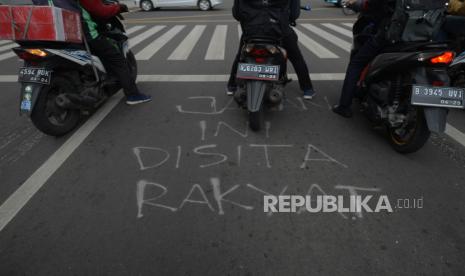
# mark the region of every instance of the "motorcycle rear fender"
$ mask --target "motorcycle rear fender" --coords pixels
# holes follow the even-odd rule
[[[447,68],[429,67],[418,67],[411,72],[412,78],[412,83],[419,85],[432,85],[434,81],[442,82],[444,86],[450,86],[450,79],[447,72]],[[432,107],[428,107],[424,106],[423,109],[425,117],[428,127],[431,132],[440,133],[444,133],[446,126],[447,122],[448,108]]]
[[[417,67],[411,70],[412,84],[421,85],[433,85],[433,82],[442,82],[444,86],[450,86],[451,84],[450,78],[446,67]]]
[[[431,107],[423,107],[424,112],[428,127],[431,132],[440,133],[444,133],[446,129],[447,119],[448,112],[449,110],[445,108]]]
[[[45,86],[44,84],[28,83],[22,83],[21,86],[19,103],[20,105],[20,114],[26,114],[29,116],[31,116],[40,94]],[[26,90],[29,86],[32,90],[32,96],[30,100],[31,102],[31,107],[29,111],[23,110],[21,108],[21,104],[23,100],[28,100],[26,94]]]
[[[264,97],[266,92],[267,84],[266,82],[262,81],[247,81],[246,85],[247,97],[247,105],[249,112],[255,112],[259,111],[263,103]]]

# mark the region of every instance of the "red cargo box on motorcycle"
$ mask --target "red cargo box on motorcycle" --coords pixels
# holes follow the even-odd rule
[[[0,6],[0,40],[31,41],[51,41],[77,43],[82,43],[82,35],[80,15],[74,12],[55,7],[41,6]]]

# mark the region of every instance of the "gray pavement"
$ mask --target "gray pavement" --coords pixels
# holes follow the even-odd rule
[[[257,133],[247,130],[245,112],[237,108],[225,94],[225,82],[239,39],[238,29],[230,14],[228,1],[223,7],[207,13],[193,10],[163,10],[151,12],[134,12],[126,16],[127,27],[132,30],[132,49],[139,59],[139,84],[142,91],[153,96],[153,102],[131,108],[122,103],[101,109],[109,112],[107,116],[94,115],[74,134],[58,139],[42,135],[34,129],[28,119],[17,115],[18,86],[12,79],[20,65],[15,57],[0,60],[0,83],[3,96],[0,103],[0,178],[0,205],[8,202],[25,183],[39,190],[0,232],[0,275],[462,275],[465,271],[465,148],[447,135],[434,136],[421,152],[406,156],[395,153],[388,144],[383,131],[371,129],[366,119],[359,113],[351,120],[340,119],[329,111],[329,107],[337,102],[348,57],[344,42],[350,43],[349,30],[354,18],[343,16],[340,10],[318,2],[313,3],[315,11],[303,14],[298,27],[302,50],[315,80],[318,96],[313,102],[303,102],[296,81],[286,87],[287,101],[283,111],[270,111],[266,113],[267,128]],[[400,199],[423,200],[423,208],[395,208],[393,213],[311,213],[267,214],[263,213],[263,195],[269,194],[387,195],[394,203]],[[465,129],[464,111],[453,111],[448,122],[463,133]],[[218,28],[226,31],[223,51],[208,54],[211,45],[222,45],[222,41],[213,35]],[[195,30],[201,33],[195,45],[184,42]],[[81,141],[78,136],[90,127],[96,127]],[[38,172],[54,172],[47,178]],[[165,25],[156,34],[148,32]],[[215,56],[218,60],[207,60],[206,56]]]

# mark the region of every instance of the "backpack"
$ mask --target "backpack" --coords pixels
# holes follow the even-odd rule
[[[447,9],[448,0],[397,0],[391,22],[386,33],[386,40],[393,44],[401,42],[424,42],[433,40],[439,32],[443,24]]]
[[[79,1],[75,0],[32,0],[32,1],[34,5],[47,6],[51,5],[56,7],[61,8],[75,12],[80,13],[80,10]]]

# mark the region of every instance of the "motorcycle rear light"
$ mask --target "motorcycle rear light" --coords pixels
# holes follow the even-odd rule
[[[33,55],[41,57],[46,57],[48,54],[44,51],[40,49],[26,49],[25,51]]]
[[[256,56],[255,61],[258,63],[265,63],[266,61],[266,59],[265,58],[257,57]]]
[[[273,46],[268,46],[270,47],[267,47],[268,52],[274,55],[275,53],[276,55],[279,51],[279,49],[277,47]]]
[[[45,57],[49,55],[44,51],[39,49],[14,49],[14,51],[20,59],[27,61],[36,60],[37,60]]]
[[[441,87],[445,86],[445,83],[442,81],[433,81],[432,84],[432,86],[437,87]]]
[[[452,63],[453,60],[455,56],[454,52],[448,52],[450,51],[446,52],[441,55],[431,58],[430,61],[433,64],[448,64]]]
[[[251,51],[251,55],[257,57],[261,57],[268,56],[269,54],[268,50],[264,49],[258,49],[256,48]]]

